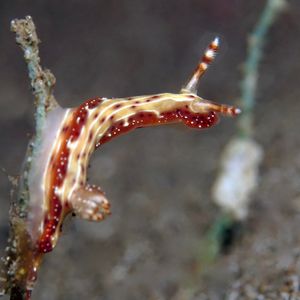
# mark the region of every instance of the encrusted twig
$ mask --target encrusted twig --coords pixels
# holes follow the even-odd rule
[[[24,53],[24,58],[27,64],[29,77],[31,81],[31,85],[34,97],[35,97],[35,138],[34,142],[37,148],[41,138],[41,133],[44,127],[46,116],[47,113],[58,106],[58,105],[53,94],[54,85],[56,80],[54,75],[47,69],[43,69],[40,64],[39,49],[38,44],[39,46],[40,41],[37,35],[36,29],[31,17],[27,15],[25,19],[16,19],[11,22],[11,29],[16,35],[16,41]]]
[[[58,105],[53,94],[53,90],[55,83],[55,77],[50,70],[42,68],[40,64],[39,49],[38,44],[39,46],[40,41],[37,35],[35,26],[30,16],[28,16],[24,19],[16,19],[11,22],[11,29],[16,35],[16,43],[20,46],[24,53],[24,58],[27,64],[29,76],[31,80],[31,85],[33,93],[35,97],[35,106],[36,110],[35,114],[36,124],[36,134],[38,135],[43,128],[47,112],[58,106]]]
[[[38,44],[39,46],[40,41],[37,35],[35,26],[30,16],[26,16],[26,19],[16,19],[11,22],[11,29],[16,35],[16,41],[23,51],[25,60],[27,64],[29,77],[31,81],[31,85],[34,97],[35,97],[35,134],[28,146],[27,153],[25,158],[20,181],[19,194],[16,200],[17,201],[17,205],[13,207],[13,212],[19,217],[24,218],[26,215],[28,200],[28,185],[27,178],[31,163],[35,156],[41,142],[41,136],[45,123],[47,113],[58,106],[58,105],[53,94],[53,90],[55,83],[55,77],[50,70],[42,68],[40,64],[39,49]]]
[[[29,143],[23,165],[19,181],[18,192],[12,202],[10,212],[10,218],[11,226],[9,244],[6,250],[6,256],[2,259],[4,266],[4,271],[2,275],[1,287],[2,293],[11,291],[11,299],[29,299],[28,282],[26,282],[28,277],[28,271],[25,266],[31,263],[33,247],[25,225],[28,213],[28,207],[30,198],[29,191],[28,175],[31,168],[31,164],[35,157],[41,143],[41,135],[45,124],[46,114],[58,105],[53,95],[53,88],[55,84],[55,77],[50,71],[41,67],[38,47],[39,41],[34,24],[31,17],[28,16],[24,19],[16,19],[11,22],[11,29],[16,35],[16,43],[20,46],[24,53],[24,57],[28,67],[28,71],[31,82],[32,91],[35,98],[35,135]]]

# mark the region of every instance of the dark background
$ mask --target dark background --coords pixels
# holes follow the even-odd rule
[[[236,119],[225,119],[217,126],[209,130],[195,131],[179,126],[170,126],[142,129],[121,137],[99,149],[91,161],[90,182],[101,185],[112,204],[113,215],[103,222],[96,224],[74,219],[66,221],[62,237],[54,251],[46,256],[33,297],[40,300],[77,299],[103,299],[108,300],[159,299],[279,299],[289,284],[290,276],[297,284],[299,267],[300,176],[300,99],[299,79],[300,27],[300,1],[290,0],[287,7],[269,32],[260,69],[255,118],[255,138],[263,146],[265,154],[260,173],[260,186],[253,198],[249,217],[245,223],[243,234],[226,255],[220,256],[214,264],[204,268],[198,265],[199,250],[203,245],[203,236],[219,214],[211,199],[211,189],[218,167],[219,156],[223,147],[236,131]],[[199,93],[202,97],[230,104],[238,104],[243,63],[246,57],[247,39],[261,12],[265,2],[261,0],[206,0],[156,1],[152,0],[68,1],[49,0],[31,1],[17,1],[1,0],[0,5],[0,147],[1,154],[0,165],[13,175],[18,174],[29,138],[33,131],[33,101],[22,53],[15,43],[15,36],[10,31],[10,20],[28,15],[33,17],[42,43],[40,49],[43,66],[51,69],[57,80],[55,95],[61,106],[77,106],[86,99],[95,96],[117,97],[178,91],[189,76],[206,46],[215,35],[219,35],[222,41],[220,54],[201,82]],[[4,248],[7,235],[10,185],[4,172],[0,177],[0,249]],[[270,298],[256,298],[266,294]]]

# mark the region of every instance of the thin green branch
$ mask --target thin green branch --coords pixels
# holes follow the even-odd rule
[[[285,6],[285,0],[267,0],[265,7],[253,31],[250,35],[248,42],[248,53],[244,68],[244,78],[241,85],[241,106],[243,113],[239,120],[239,128],[241,136],[251,136],[253,132],[253,110],[254,110],[256,94],[258,78],[258,69],[263,53],[263,47],[268,31],[276,18]]]
[[[258,144],[252,138],[254,129],[253,120],[259,73],[259,64],[263,55],[263,47],[269,30],[276,18],[285,6],[285,0],[267,0],[264,8],[257,23],[249,37],[249,42],[246,61],[244,67],[244,76],[241,85],[241,101],[240,106],[242,110],[242,114],[239,118],[239,137],[235,138],[231,139],[222,153],[222,158],[218,178],[213,188],[213,199],[221,206],[222,212],[215,221],[207,235],[206,243],[202,252],[211,254],[210,255],[201,257],[202,263],[204,257],[207,262],[212,262],[220,253],[222,249],[222,243],[226,230],[232,228],[239,221],[245,219],[248,206],[250,201],[251,193],[255,190],[257,181],[258,167],[262,158],[262,150]],[[239,211],[243,208],[245,211],[245,216],[237,218]],[[225,154],[228,149],[232,149],[226,155]],[[238,180],[235,176],[231,176],[238,174]],[[222,202],[216,200],[222,199]]]

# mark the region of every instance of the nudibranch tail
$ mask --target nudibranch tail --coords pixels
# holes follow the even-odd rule
[[[219,39],[217,36],[209,45],[201,59],[199,63],[194,71],[192,76],[186,85],[182,88],[181,92],[188,92],[192,93],[197,94],[197,88],[199,81],[199,80],[204,74],[208,67],[213,61],[219,48]]]

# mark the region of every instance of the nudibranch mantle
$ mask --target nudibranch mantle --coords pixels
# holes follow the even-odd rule
[[[41,254],[51,251],[55,246],[59,237],[63,221],[66,215],[72,212],[81,218],[93,221],[100,221],[110,214],[110,205],[104,194],[99,187],[87,184],[87,168],[90,157],[95,149],[117,136],[128,132],[136,128],[170,123],[181,122],[192,128],[208,128],[216,124],[218,120],[218,114],[233,116],[241,112],[237,108],[230,106],[214,103],[203,99],[196,94],[196,89],[199,79],[203,74],[214,57],[214,54],[218,48],[218,42],[216,38],[209,46],[188,84],[178,94],[166,93],[154,95],[110,99],[104,98],[94,98],[86,101],[77,108],[63,109],[59,107],[48,113],[42,136],[42,144],[29,174],[30,198],[30,205],[28,221],[28,231],[33,241],[36,245],[37,252]]]

